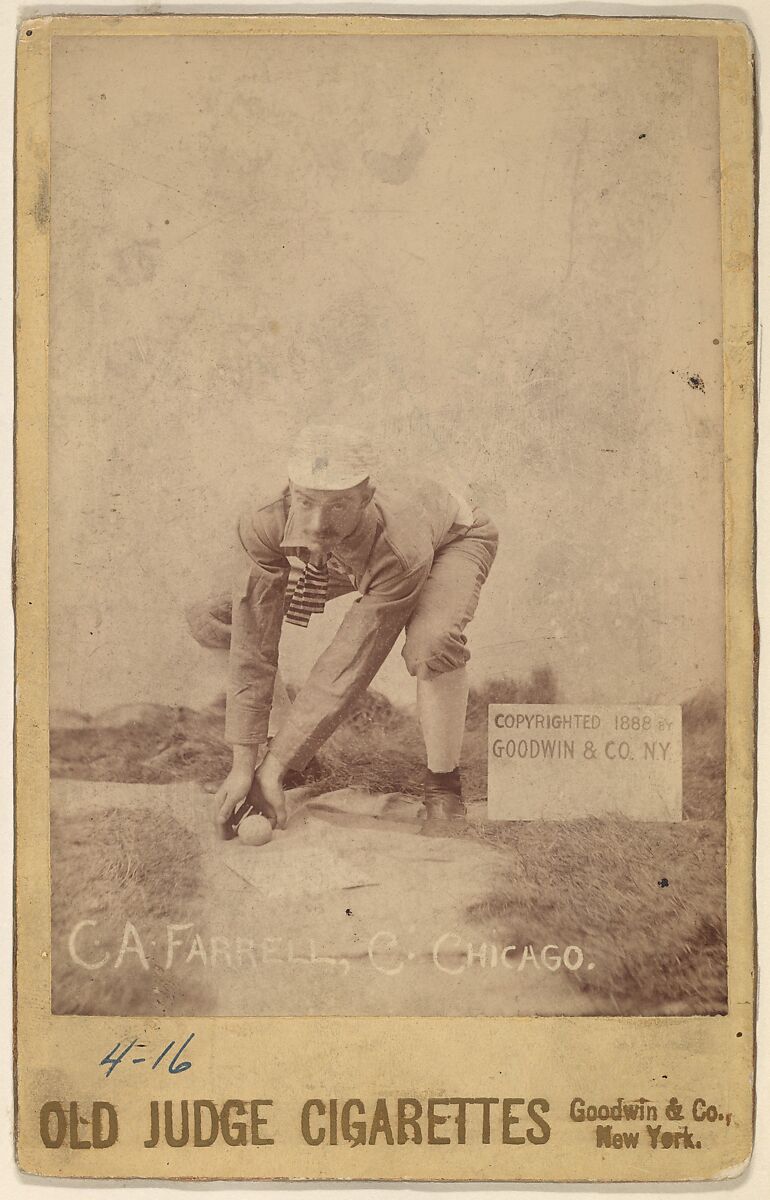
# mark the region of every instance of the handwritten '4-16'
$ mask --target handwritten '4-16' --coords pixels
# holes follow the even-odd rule
[[[140,1065],[150,1061],[152,1055],[128,1057],[131,1052],[147,1049],[147,1045],[134,1038],[124,1045],[119,1041],[102,1059],[99,1065],[108,1067],[106,1077],[110,1076],[118,1065]],[[193,1065],[190,1061],[181,1057],[195,1035],[191,1033],[179,1047],[170,1059],[166,1058],[177,1044],[171,1040],[152,1061],[150,1069],[155,1071],[166,1059],[165,1068],[172,1076],[186,1071]]]

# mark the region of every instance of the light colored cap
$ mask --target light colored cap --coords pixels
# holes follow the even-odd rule
[[[342,490],[355,487],[371,475],[373,451],[370,444],[363,434],[348,427],[318,424],[305,427],[298,436],[288,467],[288,475],[292,483],[305,488],[323,490]]]

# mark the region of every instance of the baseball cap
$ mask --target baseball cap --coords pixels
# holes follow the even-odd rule
[[[342,490],[354,487],[368,478],[371,474],[373,454],[372,448],[366,436],[357,430],[337,425],[315,424],[307,426],[299,433],[288,464],[289,481],[300,487],[322,490]]]

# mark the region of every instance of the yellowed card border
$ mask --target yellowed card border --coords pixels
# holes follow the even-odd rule
[[[756,993],[754,921],[755,863],[756,688],[758,640],[755,585],[756,561],[755,491],[756,421],[755,359],[756,355],[756,182],[754,173],[755,137],[754,121],[746,121],[746,113],[754,114],[753,77],[745,71],[746,36],[720,39],[720,138],[724,377],[725,545],[727,708],[728,993],[731,1010],[745,1005],[752,1014]]]

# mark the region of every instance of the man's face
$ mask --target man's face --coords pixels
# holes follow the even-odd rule
[[[292,507],[303,541],[309,548],[327,552],[355,531],[361,518],[363,511],[373,495],[373,488],[366,481],[353,488],[333,491],[310,489],[291,485]]]

